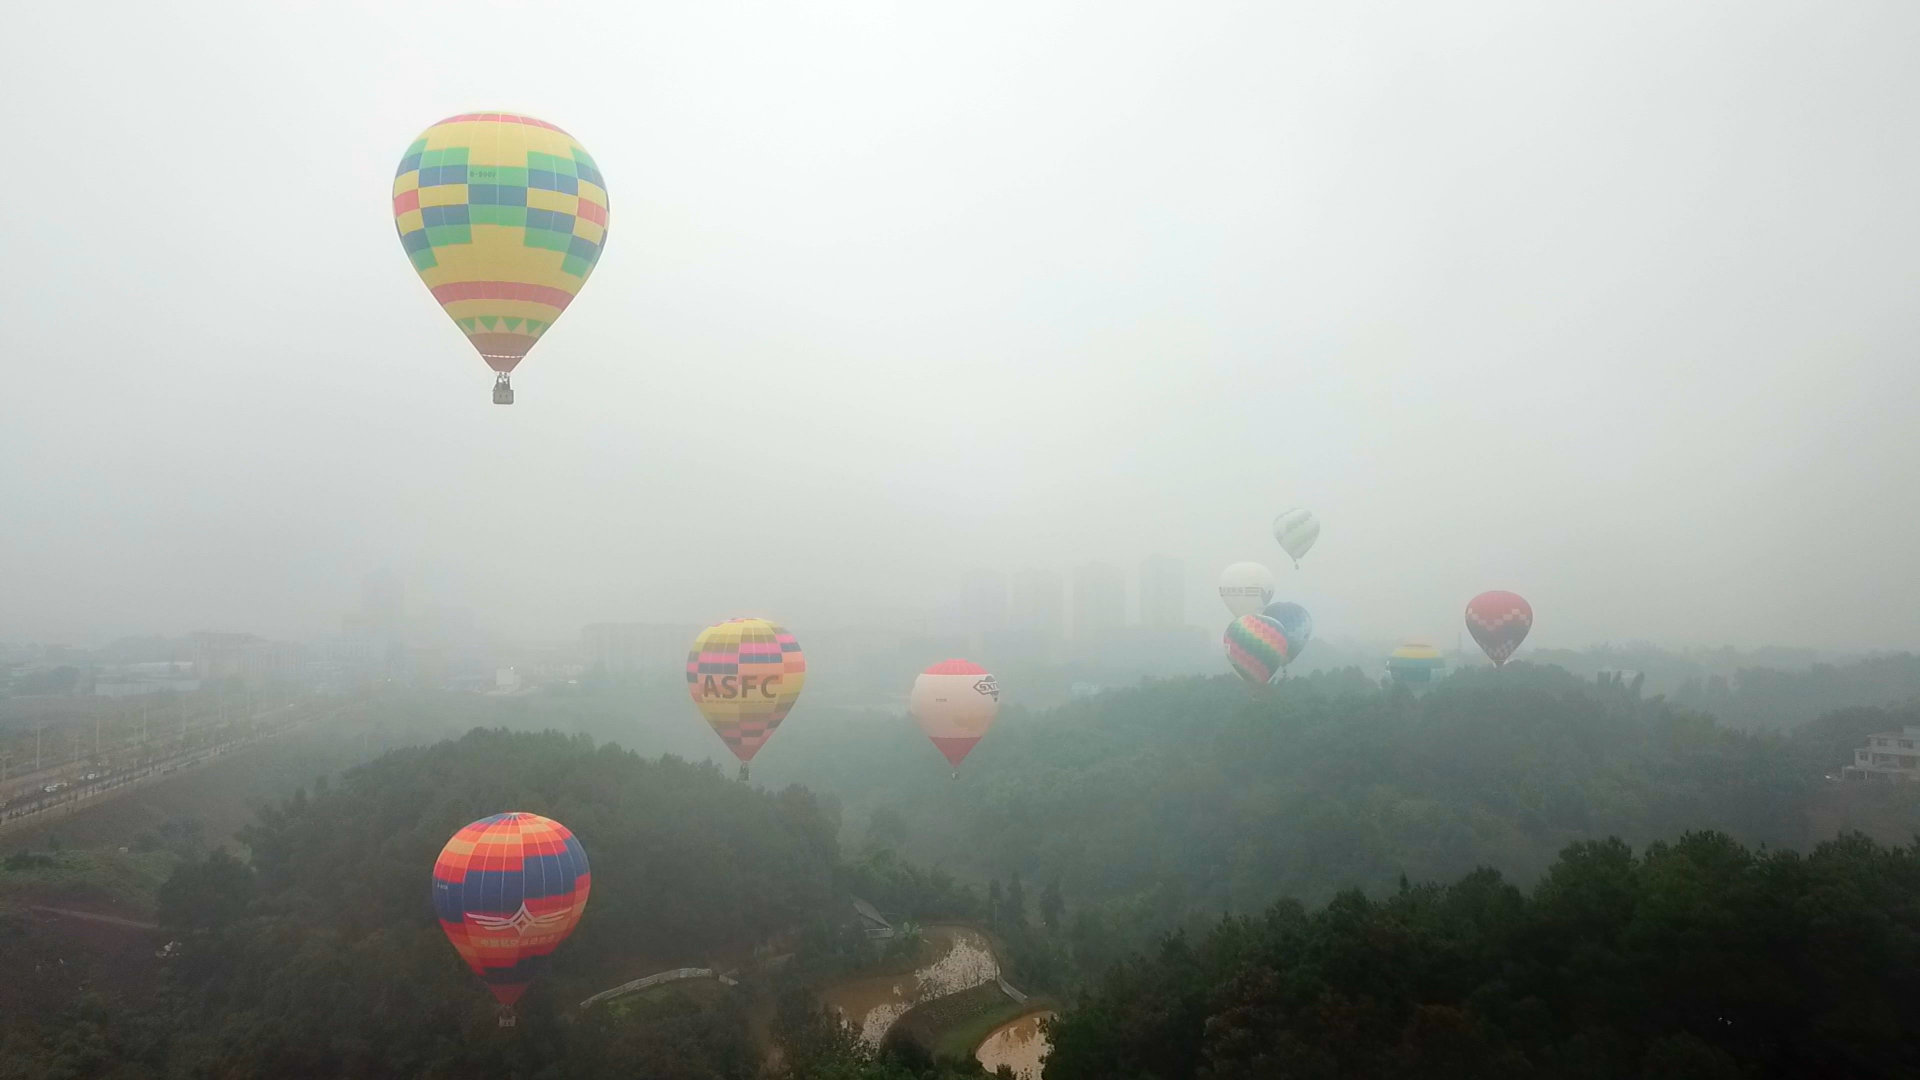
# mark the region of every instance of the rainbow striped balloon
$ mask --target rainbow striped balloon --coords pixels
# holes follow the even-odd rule
[[[566,132],[542,120],[506,113],[470,113],[449,118],[429,128],[410,145],[400,163],[393,186],[393,212],[401,242],[416,271],[490,367],[501,374],[511,371],[573,300],[597,264],[606,238],[610,207],[604,180],[590,154]]]
[[[510,1008],[533,980],[548,970],[550,954],[571,934],[586,906],[592,884],[585,850],[565,825],[532,813],[509,812],[480,819],[458,830],[441,851],[432,872],[432,902],[444,932],[469,967],[484,980],[501,1005]]]
[[[1222,639],[1229,663],[1240,677],[1253,684],[1269,684],[1290,660],[1290,650],[1286,636],[1277,620],[1261,614],[1243,615],[1229,624]]]

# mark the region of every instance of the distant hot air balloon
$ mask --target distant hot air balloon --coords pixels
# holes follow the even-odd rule
[[[1469,632],[1497,667],[1503,665],[1527,636],[1533,621],[1533,612],[1527,601],[1515,593],[1497,590],[1484,592],[1470,600],[1465,612],[1465,620]]]
[[[1218,590],[1221,598],[1234,616],[1239,616],[1257,613],[1270,601],[1273,593],[1274,579],[1270,570],[1260,563],[1247,561],[1232,564],[1225,568],[1220,576]]]
[[[1291,658],[1289,645],[1284,632],[1277,621],[1261,614],[1252,614],[1239,617],[1229,624],[1223,636],[1223,642],[1229,663],[1237,674],[1248,682],[1260,685],[1271,684]]]
[[[495,404],[513,403],[509,374],[572,301],[596,266],[606,240],[609,202],[604,180],[591,156],[564,131],[541,120],[505,113],[471,113],[451,117],[427,129],[403,155],[393,186],[393,213],[403,246],[418,274],[496,374]]]
[[[1306,647],[1311,638],[1313,630],[1313,620],[1305,608],[1296,603],[1282,601],[1269,604],[1262,612],[1264,616],[1274,621],[1281,629],[1288,643],[1287,663],[1291,663]]]
[[[512,812],[485,817],[458,830],[441,851],[432,872],[432,901],[442,929],[467,965],[484,980],[501,1005],[500,1026],[513,1026],[512,1008],[530,983],[548,970],[551,953],[571,934],[585,908],[590,891],[590,873],[585,850],[566,826],[532,813]]]
[[[1423,642],[1407,642],[1394,650],[1388,658],[1387,667],[1389,676],[1395,683],[1417,687],[1423,687],[1431,683],[1436,675],[1444,666],[1444,660],[1438,650]]]
[[[965,660],[952,659],[930,666],[916,678],[910,698],[910,708],[920,728],[953,767],[956,779],[958,767],[991,726],[997,714],[1000,692],[994,677],[979,665]]]
[[[1273,524],[1274,536],[1280,545],[1294,561],[1297,569],[1300,560],[1313,546],[1320,532],[1320,525],[1312,513],[1306,509],[1296,508],[1284,511],[1275,518]]]
[[[736,618],[708,627],[699,634],[689,654],[686,675],[690,696],[709,724],[741,762],[740,779],[748,778],[748,763],[789,713],[804,687],[806,667],[804,655],[793,636],[777,624],[755,618]]]

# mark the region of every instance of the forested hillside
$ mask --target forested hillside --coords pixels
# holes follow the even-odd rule
[[[1920,994],[1920,845],[1887,849],[1857,836],[1822,845],[1809,855],[1752,851],[1717,833],[1695,833],[1636,852],[1614,839],[1571,845],[1533,890],[1521,890],[1489,870],[1444,885],[1400,886],[1379,899],[1348,891],[1315,912],[1284,900],[1257,917],[1227,919],[1202,936],[1169,938],[1148,956],[1116,966],[1053,1029],[1047,1080],[1183,1080],[1362,1080],[1375,1077],[1786,1078],[1818,1076],[1903,1077],[1920,1072],[1920,1036],[1909,1020]]]
[[[1817,847],[1838,813],[1872,814],[1879,835],[1920,832],[1920,799],[1903,788],[1828,780],[1868,733],[1920,722],[1920,705],[1837,708],[1785,736],[1742,732],[1612,675],[1582,681],[1554,667],[1458,673],[1423,695],[1383,688],[1354,671],[1314,674],[1257,693],[1225,678],[1159,681],[1041,712],[1011,709],[952,780],[947,765],[903,718],[856,713],[795,713],[745,786],[712,764],[643,756],[584,735],[475,730],[454,741],[397,750],[265,809],[229,851],[187,855],[159,892],[157,918],[177,948],[140,977],[42,997],[0,1019],[0,1075],[137,1078],[175,1076],[909,1078],[964,1073],[966,1065],[874,1055],[811,1003],[814,987],[876,961],[848,914],[857,894],[903,922],[968,919],[995,935],[1008,977],[1066,1003],[1053,1077],[1481,1075],[1779,1075],[1843,1049],[1861,1076],[1908,1066],[1910,1049],[1885,1019],[1914,1005],[1915,852],[1854,837]],[[522,1003],[519,1028],[498,1029],[493,1001],[447,945],[427,903],[429,867],[456,827],[507,808],[550,816],[570,827],[592,857],[592,901],[576,933]],[[674,992],[581,1011],[590,993],[682,964],[740,971],[740,990],[705,997]],[[474,717],[566,718],[574,728],[624,721],[602,693],[474,703]],[[408,695],[375,702],[402,730],[439,731],[462,715],[460,699]],[[0,963],[48,959],[0,917]],[[1844,705],[1857,686],[1815,681]],[[649,715],[640,726],[699,721]]]
[[[1920,722],[1920,707],[1842,712],[1783,737],[1738,732],[1699,712],[1647,697],[1631,682],[1612,677],[1583,682],[1555,669],[1514,665],[1503,671],[1461,672],[1423,696],[1379,688],[1354,672],[1296,678],[1259,695],[1226,678],[1153,683],[1041,713],[1009,712],[951,782],[944,764],[908,724],[843,721],[819,739],[803,740],[795,723],[792,769],[769,764],[762,771],[842,794],[859,844],[890,846],[979,878],[1021,871],[1031,881],[1059,880],[1069,899],[1127,937],[1180,924],[1187,916],[1259,911],[1277,895],[1320,904],[1342,888],[1387,889],[1400,878],[1450,880],[1483,865],[1529,884],[1569,842],[1616,835],[1636,845],[1698,829],[1722,829],[1746,844],[1805,848],[1822,838],[1813,810],[1835,795],[1830,780],[1868,733]],[[1920,830],[1920,802],[1908,797],[1884,811]]]

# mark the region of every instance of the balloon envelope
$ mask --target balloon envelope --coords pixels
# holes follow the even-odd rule
[[[403,247],[420,277],[491,368],[509,373],[573,300],[595,267],[605,242],[609,215],[606,185],[591,156],[565,132],[544,121],[508,113],[473,113],[451,117],[427,129],[403,155],[393,186],[393,214]]]
[[[1285,510],[1274,519],[1273,532],[1278,543],[1296,563],[1312,548],[1320,532],[1320,524],[1310,511],[1300,508]]]
[[[965,660],[954,659],[932,665],[916,678],[910,698],[910,708],[920,728],[953,767],[957,768],[991,726],[997,714],[999,689],[993,676],[980,666]]]
[[[1284,663],[1289,663],[1302,652],[1310,640],[1313,630],[1313,620],[1305,608],[1296,603],[1282,601],[1270,604],[1261,613],[1279,625],[1288,643],[1288,655]]]
[[[1533,613],[1528,601],[1509,591],[1495,590],[1482,593],[1472,599],[1466,607],[1465,620],[1469,632],[1496,666],[1503,665],[1527,636],[1533,621]]]
[[[549,968],[551,952],[571,934],[585,908],[590,891],[590,872],[584,849],[570,831],[559,823],[532,813],[510,812],[483,818],[458,830],[441,851],[432,871],[433,905],[444,933],[472,970],[481,977],[502,1006],[513,1006],[531,982]]]
[[[1430,683],[1434,677],[1444,666],[1444,659],[1437,649],[1422,642],[1407,642],[1395,649],[1390,655],[1387,662],[1388,675],[1396,682],[1411,685],[1422,685]]]
[[[1271,571],[1262,564],[1248,561],[1234,563],[1225,568],[1220,576],[1218,590],[1223,602],[1235,616],[1258,613],[1271,600],[1274,589],[1274,579]]]
[[[1276,621],[1261,614],[1252,614],[1239,617],[1229,624],[1223,636],[1223,642],[1229,663],[1237,674],[1249,683],[1264,684],[1271,682],[1289,660],[1289,646],[1284,632]]]
[[[710,626],[698,635],[689,654],[686,675],[690,696],[714,731],[741,762],[749,762],[789,713],[804,687],[806,667],[804,655],[793,636],[778,625],[758,618],[736,618]]]

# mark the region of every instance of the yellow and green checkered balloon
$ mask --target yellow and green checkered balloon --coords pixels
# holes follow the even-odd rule
[[[577,294],[593,270],[604,247],[609,217],[606,184],[591,156],[567,133],[544,121],[502,112],[456,115],[429,128],[406,150],[393,183],[393,210],[402,245],[418,274],[493,370],[511,372]]]

